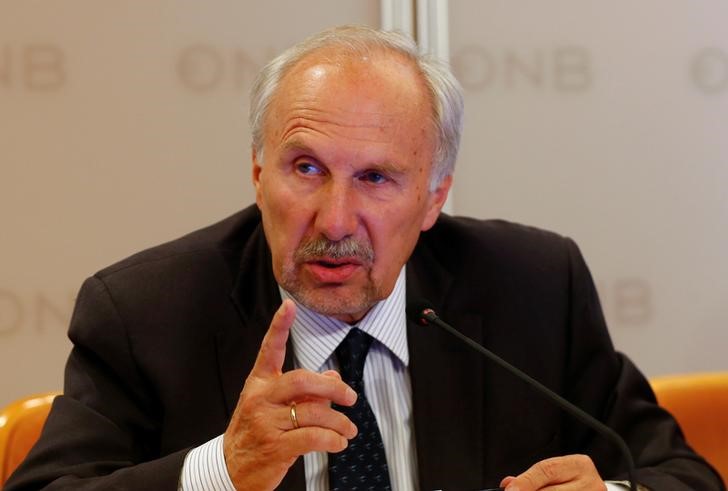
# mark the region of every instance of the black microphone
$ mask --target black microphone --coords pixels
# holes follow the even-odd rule
[[[410,303],[407,307],[407,314],[410,319],[419,324],[424,325],[433,324],[443,329],[486,357],[492,362],[504,369],[539,392],[556,405],[616,445],[622,454],[627,464],[627,473],[629,478],[631,491],[637,491],[637,486],[634,476],[634,462],[630,451],[623,439],[612,429],[517,368],[455,329],[440,319],[429,302],[423,299],[419,299]]]

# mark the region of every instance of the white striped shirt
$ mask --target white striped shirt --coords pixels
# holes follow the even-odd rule
[[[403,267],[390,297],[375,305],[356,326],[375,339],[368,353],[363,374],[365,393],[377,421],[383,440],[393,491],[408,491],[418,489],[416,478],[416,459],[412,415],[411,388],[408,370],[409,356],[406,331],[405,269]],[[332,318],[321,315],[297,303],[297,315],[291,330],[294,366],[318,372],[338,368],[334,352],[353,326]],[[304,456],[307,491],[325,491],[329,489],[327,468],[328,454],[319,452],[312,452]],[[282,290],[282,297],[294,299],[288,293]]]
[[[418,490],[412,411],[410,378],[407,368],[409,361],[406,330],[406,301],[405,268],[402,268],[392,293],[388,298],[376,304],[356,326],[375,339],[367,356],[363,375],[366,395],[379,426],[385,449],[393,491]],[[297,314],[291,329],[294,366],[317,372],[338,368],[334,351],[353,326],[310,310],[297,303]],[[187,491],[217,490],[236,491],[226,471],[221,435],[207,443],[192,450],[185,459],[180,481],[180,489]],[[313,452],[303,456],[307,491],[328,491],[327,453]],[[281,297],[296,300],[281,289]]]
[[[409,355],[406,334],[406,298],[405,271],[403,267],[392,293],[388,298],[376,304],[357,326],[374,338],[364,369],[365,393],[382,433],[393,491],[419,490],[412,416],[411,388],[408,370]],[[320,372],[337,367],[333,352],[353,326],[316,313],[297,303],[297,315],[291,330],[294,366]],[[180,478],[179,489],[185,491],[204,491],[209,490],[236,491],[227,472],[223,451],[223,435],[216,438],[190,451],[186,457]],[[303,456],[307,491],[328,491],[327,453],[310,453]],[[606,486],[609,491],[628,490],[628,481],[617,482],[607,481]],[[291,298],[287,292],[281,290],[282,298]]]

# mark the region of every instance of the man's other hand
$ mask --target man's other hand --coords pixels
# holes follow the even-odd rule
[[[579,490],[586,491],[605,491],[606,487],[593,462],[587,455],[570,455],[546,459],[535,464],[530,468],[518,476],[509,476],[503,479],[500,485],[507,491],[531,491],[544,490],[575,491]]]
[[[230,423],[224,434],[223,447],[227,469],[236,489],[274,490],[298,456],[314,451],[341,452],[357,432],[355,425],[343,414],[331,408],[331,402],[350,407],[356,400],[356,393],[342,381],[337,371],[330,371],[320,374],[301,369],[282,373],[288,335],[296,313],[295,304],[290,300],[284,300],[274,317],[264,338],[254,366],[246,381]],[[295,429],[291,409],[294,403],[298,428]]]

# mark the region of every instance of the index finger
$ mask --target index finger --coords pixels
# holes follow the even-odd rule
[[[251,373],[258,376],[275,375],[281,375],[286,351],[286,345],[293,320],[295,319],[296,309],[294,302],[289,299],[285,299],[275,314],[272,320],[268,330],[262,341],[260,349]]]

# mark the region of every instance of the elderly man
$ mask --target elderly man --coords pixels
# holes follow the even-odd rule
[[[603,481],[625,479],[625,462],[610,444],[441,332],[406,321],[406,300],[425,296],[460,330],[491,348],[621,433],[635,455],[638,482],[650,489],[723,489],[712,469],[687,447],[673,419],[656,406],[646,381],[626,358],[613,351],[589,274],[574,243],[560,236],[515,224],[440,216],[450,186],[461,126],[462,100],[457,82],[445,68],[418,56],[414,43],[399,35],[355,27],[328,30],[284,52],[264,68],[252,92],[251,116],[253,135],[252,175],[258,204],[210,227],[127,259],[88,278],[80,293],[69,334],[75,344],[67,365],[65,394],[57,399],[39,442],[6,489],[243,489],[478,489],[500,485],[509,490],[618,488]]]

